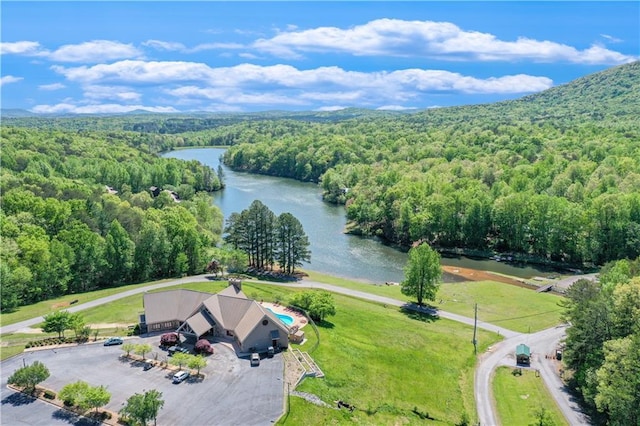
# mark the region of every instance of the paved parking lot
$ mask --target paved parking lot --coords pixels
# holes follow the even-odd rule
[[[172,384],[171,377],[175,371],[153,368],[144,372],[142,364],[121,359],[119,355],[123,353],[120,346],[105,347],[100,344],[89,344],[80,346],[28,352],[3,362],[1,372],[2,379],[0,425],[52,425],[87,424],[55,407],[42,401],[31,401],[13,392],[6,387],[8,377],[19,367],[37,360],[43,362],[50,370],[52,376],[40,385],[58,391],[66,384],[81,380],[95,386],[104,384],[111,394],[111,401],[105,408],[117,412],[131,395],[153,389],[162,392],[165,403],[158,416],[158,425],[269,425],[282,414],[284,401],[283,362],[281,354],[262,360],[259,367],[251,367],[248,358],[238,358],[232,349],[217,342],[214,346],[215,353],[208,357],[208,365],[201,371],[207,375],[203,381],[197,381],[191,378],[180,384]],[[166,358],[166,353],[158,348],[159,336],[147,338],[136,338],[129,341],[136,343],[143,342],[152,344],[160,359]],[[146,358],[153,358],[153,353]]]

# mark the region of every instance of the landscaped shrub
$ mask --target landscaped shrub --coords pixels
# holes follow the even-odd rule
[[[47,389],[46,391],[45,389],[43,396],[48,399],[52,400],[55,399],[56,395],[57,394],[53,391]]]
[[[180,342],[180,341],[179,337],[177,333],[166,333],[161,336],[160,344],[163,346],[171,346],[175,345]]]
[[[75,339],[68,337],[61,338],[55,337],[50,337],[52,338],[47,338],[39,340],[33,341],[28,342],[25,346],[25,348],[39,347],[46,346],[57,345],[62,344],[75,343]]]
[[[201,339],[196,342],[194,348],[197,353],[202,353],[213,354],[214,350],[209,341],[205,339]]]

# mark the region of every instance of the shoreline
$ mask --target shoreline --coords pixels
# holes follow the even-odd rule
[[[468,268],[454,266],[442,265],[442,271],[465,280],[466,281],[495,281],[503,283],[531,289],[535,288],[535,286],[529,285],[523,278],[522,280],[505,276],[491,272]]]

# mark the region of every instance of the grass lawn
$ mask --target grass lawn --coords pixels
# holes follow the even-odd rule
[[[334,405],[334,401],[343,400],[358,407],[353,413],[342,412],[308,403],[295,397],[291,397],[292,411],[280,423],[286,425],[309,424],[373,424],[377,425],[424,424],[425,420],[416,413],[426,414],[440,424],[457,424],[465,412],[472,421],[476,416],[473,388],[473,378],[475,359],[471,342],[472,328],[451,321],[402,312],[398,309],[334,294],[338,313],[326,323],[320,325],[320,345],[311,355],[327,376],[323,379],[305,379],[297,390],[315,394],[327,403]],[[479,340],[482,344],[481,352],[500,338],[495,334],[481,331]]]
[[[44,301],[30,305],[18,307],[14,312],[0,314],[0,324],[7,325],[37,317],[46,315],[54,311],[95,300],[100,298],[138,288],[169,281],[170,280],[159,280],[161,281],[150,282],[123,286],[93,291],[85,293],[68,295],[57,298]],[[72,306],[71,302],[77,300]]]
[[[496,371],[493,382],[494,396],[499,417],[503,425],[524,425],[533,424],[537,419],[536,414],[543,406],[555,425],[569,425],[549,394],[542,379],[536,376],[534,371],[522,369],[522,375],[514,375],[512,367],[499,367]]]
[[[552,327],[561,323],[562,308],[557,304],[564,298],[550,293],[537,293],[531,290],[511,285],[488,281],[478,282],[448,283],[441,286],[434,305],[443,310],[471,317],[474,315],[474,304],[478,303],[478,316],[479,320],[497,325],[505,328],[524,333],[535,332]]]
[[[474,304],[478,302],[478,316],[480,320],[491,323],[516,331],[526,333],[539,331],[560,324],[562,309],[558,304],[564,297],[549,293],[538,293],[532,290],[507,284],[490,281],[480,281],[478,282],[446,283],[441,285],[435,302],[431,302],[434,307],[473,318],[474,314]],[[406,301],[412,300],[407,296],[403,295],[399,286],[376,285],[325,275],[309,271],[307,279]]]

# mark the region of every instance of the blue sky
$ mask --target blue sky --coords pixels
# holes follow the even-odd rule
[[[640,51],[640,2],[263,2],[1,2],[1,108],[20,108],[40,113],[118,113],[141,109],[158,112],[302,110],[333,110],[349,107],[376,109],[409,110],[489,102],[516,98],[562,84],[585,75],[639,59]]]

